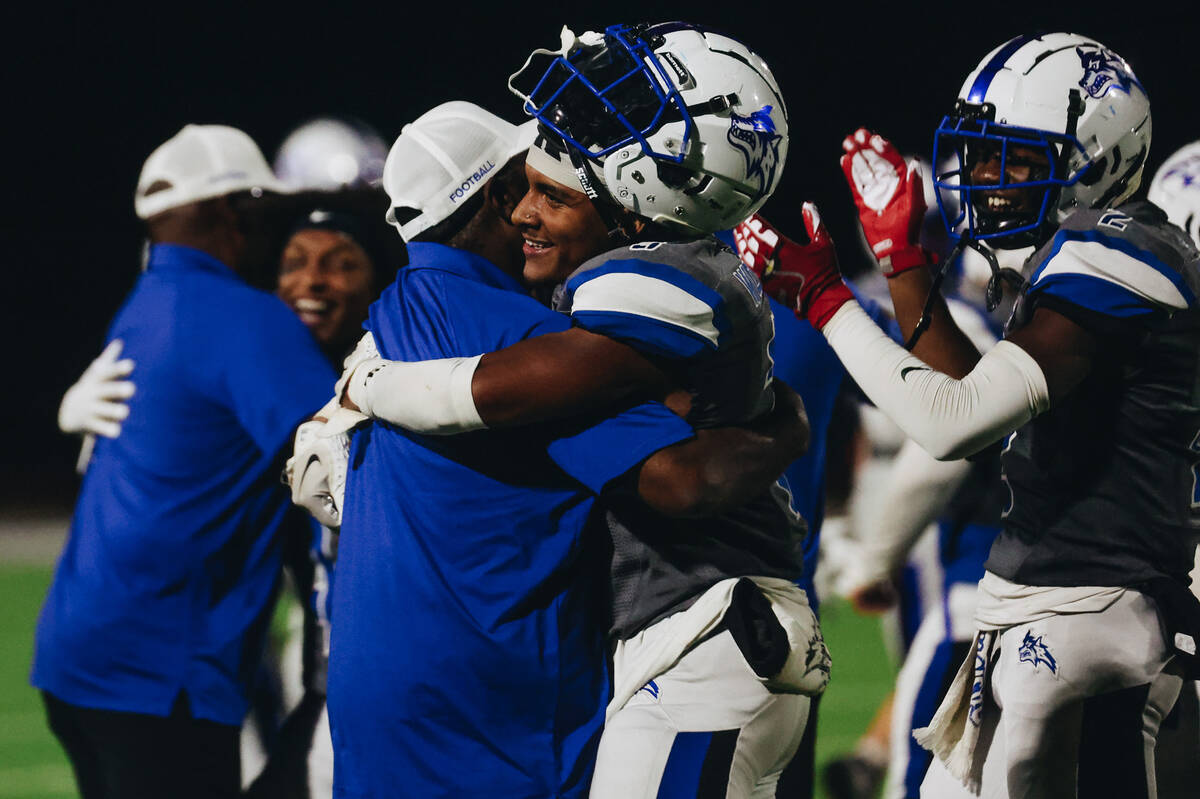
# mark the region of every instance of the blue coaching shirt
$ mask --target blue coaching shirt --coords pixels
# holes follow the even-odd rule
[[[277,531],[290,499],[273,465],[298,424],[328,399],[335,376],[305,327],[279,299],[244,284],[229,267],[203,252],[178,245],[155,245],[147,268],[112,324],[108,336],[124,340],[123,356],[135,360],[130,414],[117,439],[99,438],[78,499],[70,532],[38,624],[32,684],[65,702],[84,707],[166,716],[183,691],[195,717],[238,726],[245,715],[251,674],[258,660],[280,565]]]
[[[582,533],[598,491],[660,448],[691,437],[693,429],[662,406],[652,403],[593,424],[577,422],[428,438],[377,421],[353,436],[334,597],[328,703],[335,753],[335,794],[341,797],[581,797],[586,795],[608,694],[604,642],[607,558],[588,549],[596,541]],[[526,296],[518,283],[482,258],[437,244],[410,244],[410,263],[371,308],[368,325],[384,358],[410,360],[472,355],[499,349],[528,337],[568,329],[570,321]]]
[[[804,575],[799,584],[804,588],[815,610],[819,602],[813,583],[819,546],[819,535],[824,515],[826,444],[836,398],[846,373],[840,361],[822,334],[806,321],[798,319],[795,313],[771,298],[770,304],[777,331],[771,347],[775,376],[799,394],[803,400],[810,427],[810,444],[805,454],[788,466],[784,475],[792,497],[792,508],[808,522],[809,531],[804,550]]]

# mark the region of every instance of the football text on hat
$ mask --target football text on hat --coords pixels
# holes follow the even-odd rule
[[[527,150],[535,134],[533,123],[516,126],[471,103],[460,101],[451,101],[438,106],[404,127],[391,149],[384,167],[383,186],[390,199],[388,221],[396,227],[407,242],[452,215],[513,157]],[[393,212],[398,208],[410,209],[418,213],[398,220]]]

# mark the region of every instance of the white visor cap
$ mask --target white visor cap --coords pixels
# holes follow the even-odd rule
[[[252,139],[243,131],[229,126],[189,124],[155,150],[146,161],[139,176],[135,197],[135,212],[140,219],[147,219],[172,208],[237,192],[257,190],[288,194],[289,189],[276,178],[261,151]]]
[[[384,166],[383,186],[390,199],[387,221],[397,228],[406,242],[448,218],[513,157],[528,150],[536,134],[536,125],[532,120],[518,127],[468,101],[450,101],[434,108],[404,127],[391,149]],[[395,208],[411,208],[420,212],[410,219],[396,220],[394,213]]]

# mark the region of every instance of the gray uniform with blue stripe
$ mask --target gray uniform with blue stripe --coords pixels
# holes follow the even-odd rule
[[[1087,379],[1048,412],[1027,424],[1007,442],[1003,456],[1004,475],[1011,491],[1003,532],[994,545],[985,568],[1013,582],[1034,585],[1130,585],[1163,575],[1186,581],[1200,533],[1200,270],[1197,251],[1182,230],[1168,223],[1160,210],[1149,203],[1130,203],[1115,209],[1078,211],[1026,264],[1029,284],[1009,326],[1022,324],[1036,307],[1046,307],[1066,316],[1095,335],[1102,348]]]
[[[568,280],[555,302],[560,311],[569,312],[577,325],[625,342],[650,358],[692,393],[693,405],[688,421],[698,428],[744,423],[772,409],[770,344],[774,335],[773,319],[758,280],[725,245],[713,238],[686,243],[645,243],[619,248],[586,262]],[[626,639],[649,624],[686,607],[707,588],[724,578],[754,575],[799,579],[802,570],[801,549],[807,525],[790,507],[788,491],[780,484],[732,512],[706,519],[671,519],[652,512],[633,496],[606,496],[606,520],[615,547],[612,568],[614,635]]]

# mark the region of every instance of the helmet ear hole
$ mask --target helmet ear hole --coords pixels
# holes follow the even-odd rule
[[[1104,177],[1107,170],[1107,155],[1090,165],[1079,178],[1079,182],[1085,186],[1092,186],[1098,183]]]
[[[696,176],[694,170],[675,164],[656,160],[657,175],[663,184],[673,189],[680,189],[687,188],[694,180]]]

